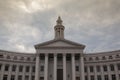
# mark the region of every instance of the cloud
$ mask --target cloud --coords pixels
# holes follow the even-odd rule
[[[65,27],[65,34],[66,38],[86,45],[87,46],[85,50],[85,52],[91,52],[104,51],[120,49],[120,37],[119,33],[120,29],[119,27],[120,25],[119,20],[120,22],[120,1],[118,0],[67,0],[64,1],[58,0],[57,1],[51,0],[5,0],[1,0],[0,3],[0,48],[3,49],[15,51],[26,52],[35,52],[33,45],[46,41],[47,41],[54,38],[54,26],[56,23],[55,21],[59,15],[61,16],[63,20],[63,24]]]

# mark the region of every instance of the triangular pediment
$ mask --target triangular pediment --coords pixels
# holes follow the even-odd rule
[[[84,48],[85,46],[81,44],[76,43],[65,39],[61,40],[53,40],[49,41],[39,44],[35,45],[35,48],[44,47],[75,47]]]

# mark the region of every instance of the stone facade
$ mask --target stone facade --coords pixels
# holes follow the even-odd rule
[[[59,17],[57,21],[57,23],[54,29],[55,29],[55,37],[54,39],[47,42],[35,45],[36,53],[26,53],[12,52],[8,51],[0,50],[0,80],[120,80],[120,50],[116,51],[96,53],[87,54],[85,53],[84,52],[85,45],[73,42],[65,39],[64,36],[64,32],[65,28],[62,24],[62,21],[60,17]]]

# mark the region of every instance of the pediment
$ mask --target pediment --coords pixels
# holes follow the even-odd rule
[[[73,48],[77,47],[84,48],[85,46],[81,44],[80,44],[67,40],[63,39],[65,40],[53,40],[49,41],[39,44],[35,45],[35,48],[44,47],[44,48],[47,47],[75,47]]]

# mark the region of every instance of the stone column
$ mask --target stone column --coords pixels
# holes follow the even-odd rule
[[[63,80],[66,80],[66,54],[63,54]]]
[[[36,60],[35,73],[35,80],[39,80],[39,71],[40,61],[39,54],[36,55]]]
[[[75,57],[73,53],[72,56],[72,80],[75,80]]]
[[[84,69],[84,59],[83,54],[80,54],[80,72],[81,70],[80,74],[81,76],[80,77],[81,79],[79,80],[85,80]]]
[[[44,80],[48,80],[48,54],[45,54],[45,65],[44,76]]]
[[[57,80],[57,54],[54,54],[54,68],[53,66],[54,70],[53,68],[54,72],[53,70],[54,74],[53,72],[54,76],[53,78],[55,78],[52,80]]]

